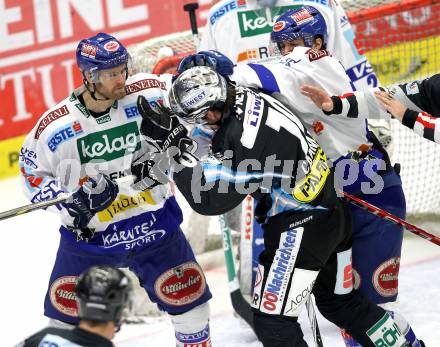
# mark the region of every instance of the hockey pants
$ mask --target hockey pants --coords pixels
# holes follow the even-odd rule
[[[401,337],[394,330],[393,320],[383,309],[372,303],[358,291],[352,289],[351,256],[351,219],[349,209],[344,203],[339,201],[333,211],[323,216],[306,213],[290,215],[283,214],[272,217],[264,227],[265,249],[260,256],[259,274],[255,284],[253,300],[255,331],[265,347],[298,347],[307,346],[303,339],[301,330],[297,318],[310,293],[314,294],[317,306],[323,316],[341,328],[345,329],[365,347],[373,347],[383,337],[376,335],[392,331],[398,342]],[[295,225],[293,229],[286,228],[286,226]]]

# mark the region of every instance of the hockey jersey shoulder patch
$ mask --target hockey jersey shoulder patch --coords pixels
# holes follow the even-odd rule
[[[127,96],[128,95],[139,92],[143,90],[154,88],[158,88],[162,90],[166,90],[167,86],[165,81],[161,79],[157,75],[151,74],[140,73],[133,76],[128,80],[125,87]]]
[[[329,52],[325,50],[320,50],[310,49],[305,53],[307,54],[310,61],[310,62],[321,59],[322,58],[327,56],[331,56]]]
[[[48,126],[50,124],[54,121],[69,114],[70,113],[68,109],[67,105],[62,105],[46,114],[39,122],[37,127],[35,131],[35,139],[39,139],[39,138],[41,134]]]

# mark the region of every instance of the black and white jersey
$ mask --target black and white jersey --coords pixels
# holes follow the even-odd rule
[[[196,167],[183,169],[179,172],[174,173],[174,179],[179,189],[195,211],[205,215],[214,215],[221,214],[234,208],[249,194],[259,200],[263,193],[271,198],[270,209],[266,216],[271,217],[283,212],[325,211],[333,206],[336,198],[331,170],[327,164],[327,158],[322,149],[306,130],[300,120],[279,101],[266,94],[242,87],[237,87],[235,102],[212,139],[211,155],[200,161]]]
[[[59,328],[50,327],[42,330],[31,336],[16,346],[17,347],[34,347],[47,346],[70,347],[114,347],[113,343],[109,340],[99,335],[89,332],[78,327],[72,330]]]
[[[393,86],[386,88],[382,87],[361,92],[348,93],[341,96],[333,97],[335,106],[332,113],[339,114],[346,117],[353,118],[361,117],[368,118],[390,119],[390,115],[379,103],[373,94],[377,90],[382,90],[387,92],[408,108],[405,113],[402,122],[406,126],[413,130],[422,137],[435,142],[440,143],[440,74],[436,74],[423,80],[418,80]]]

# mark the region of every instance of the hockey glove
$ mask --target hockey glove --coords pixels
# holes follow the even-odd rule
[[[170,157],[174,157],[178,162],[186,166],[194,166],[193,160],[198,161],[192,154],[196,147],[195,142],[188,137],[188,133],[185,127],[180,122],[176,115],[173,114],[169,108],[163,106],[156,102],[152,102],[154,109],[147,100],[143,96],[139,96],[137,100],[137,106],[142,118],[140,133],[145,136],[147,142],[153,145],[162,153],[169,152]],[[188,160],[192,163],[191,165]]]
[[[131,168],[132,174],[136,176],[136,178],[132,187],[137,190],[141,190],[143,191],[154,188],[156,186],[168,183],[168,177],[166,173],[167,169],[169,165],[169,161],[160,153],[145,159],[141,157],[133,161]]]
[[[178,73],[181,73],[186,70],[192,67],[197,66],[208,66],[212,68],[219,74],[225,77],[232,75],[234,66],[233,62],[229,58],[218,51],[211,50],[209,51],[201,51],[195,54],[190,55],[182,59],[177,68]]]
[[[87,226],[95,214],[107,208],[114,200],[117,196],[119,189],[117,185],[111,181],[109,177],[101,174],[93,178],[89,178],[80,188],[75,191],[65,204],[68,212],[73,219],[73,223],[69,228],[73,230],[77,235],[79,239],[86,239],[94,235],[90,235],[88,231]]]

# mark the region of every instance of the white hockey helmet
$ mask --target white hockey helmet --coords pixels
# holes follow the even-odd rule
[[[205,66],[196,66],[185,71],[179,75],[172,85],[170,93],[170,104],[173,111],[180,117],[189,123],[194,123],[198,122],[204,117],[210,108],[222,108],[226,100],[227,94],[227,83],[224,77],[215,72],[211,67]]]

